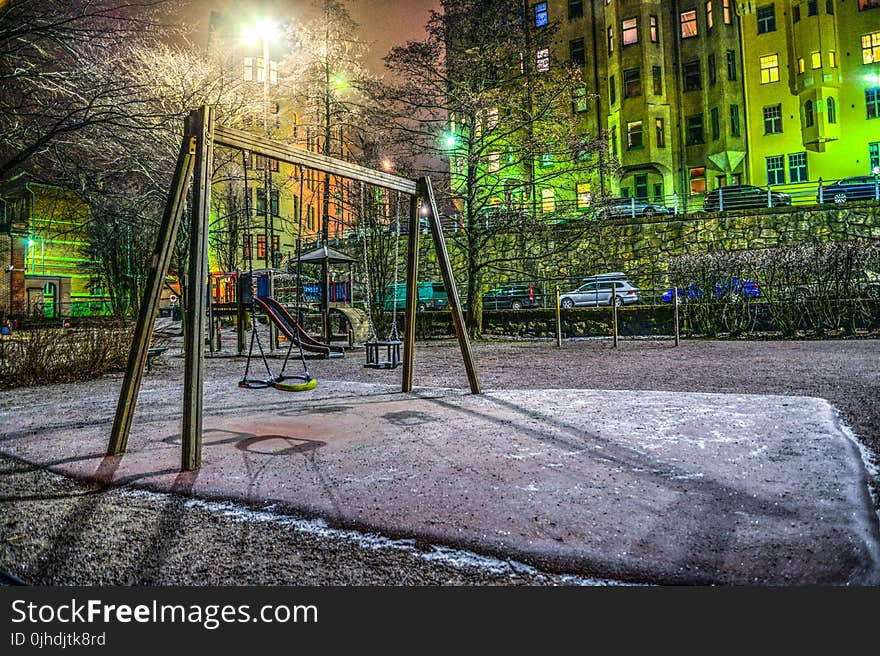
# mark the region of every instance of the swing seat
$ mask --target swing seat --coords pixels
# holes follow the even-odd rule
[[[365,368],[385,370],[397,368],[401,363],[400,352],[401,340],[376,340],[364,343],[366,354]],[[385,359],[380,359],[380,349],[384,349]]]
[[[244,389],[252,389],[250,390],[265,389],[272,386],[272,380],[245,378],[238,383],[238,387]]]
[[[308,375],[297,375],[295,376],[280,376],[268,382],[270,386],[280,391],[293,392],[300,392],[314,390],[317,386],[318,380]]]

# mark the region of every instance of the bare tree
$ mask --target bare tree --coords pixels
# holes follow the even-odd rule
[[[440,197],[460,215],[451,237],[464,255],[467,305],[466,324],[471,335],[478,335],[482,321],[481,286],[487,272],[524,274],[527,266],[566,249],[579,238],[575,230],[553,231],[553,223],[570,217],[558,209],[546,190],[564,186],[574,188],[575,181],[584,180],[607,158],[601,134],[585,136],[572,103],[590,102],[578,67],[552,60],[551,45],[555,30],[552,24],[535,31],[523,16],[529,4],[499,0],[444,0],[442,13],[433,13],[426,27],[427,39],[393,49],[385,59],[394,81],[377,86],[374,95],[392,121],[399,149],[413,159],[421,157],[424,171],[435,176]]]

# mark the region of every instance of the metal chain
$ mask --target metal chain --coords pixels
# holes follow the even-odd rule
[[[392,304],[392,324],[389,333],[388,341],[399,341],[399,336],[397,326],[397,291],[399,268],[399,256],[400,230],[401,193],[397,192],[396,212],[395,219],[396,224],[395,237],[394,270],[394,275],[393,279],[394,283],[394,300]]]
[[[378,336],[375,330],[372,314],[372,296],[370,282],[370,275],[368,259],[366,232],[367,228],[365,218],[365,204],[364,183],[360,181],[360,228],[362,236],[364,267],[365,282],[367,297],[366,308],[370,333],[372,337],[372,342],[378,342]]]

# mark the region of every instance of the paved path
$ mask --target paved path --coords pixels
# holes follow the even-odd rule
[[[880,584],[880,528],[866,489],[866,474],[856,446],[838,424],[835,409],[824,400],[799,397],[573,390],[497,391],[478,397],[436,388],[402,396],[389,386],[324,381],[316,391],[305,394],[238,390],[234,376],[213,381],[206,392],[204,465],[197,473],[179,473],[180,387],[147,379],[125,457],[103,458],[119,381],[105,379],[90,384],[88,399],[75,387],[7,394],[0,406],[1,452],[77,477],[202,497],[230,499],[260,506],[272,504],[306,515],[324,517],[333,525],[463,547],[586,576],[665,583]]]

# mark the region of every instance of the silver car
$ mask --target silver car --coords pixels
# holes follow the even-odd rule
[[[618,307],[637,303],[641,300],[639,290],[623,278],[605,278],[601,276],[585,279],[585,283],[576,290],[563,293],[560,298],[560,306],[565,309],[577,306],[595,306],[616,304]],[[614,291],[614,296],[612,299],[612,287]]]

